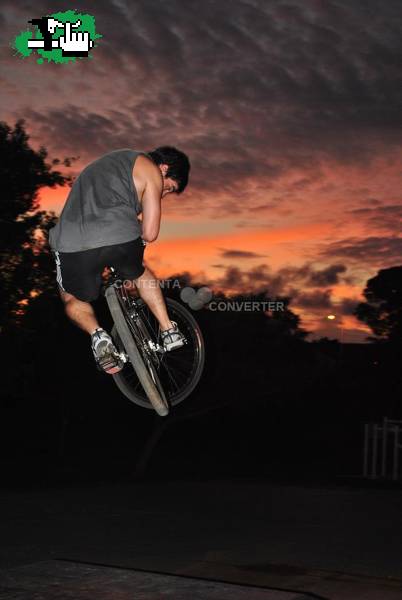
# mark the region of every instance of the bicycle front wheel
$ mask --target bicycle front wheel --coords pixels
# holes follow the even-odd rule
[[[169,406],[162,387],[155,371],[152,365],[146,365],[138,349],[132,333],[127,323],[125,315],[121,306],[114,286],[109,286],[106,290],[105,295],[115,326],[113,329],[117,332],[119,340],[128,356],[132,366],[136,373],[139,381],[150,404],[160,416],[166,416],[169,412]]]
[[[201,378],[203,372],[205,360],[205,345],[201,330],[197,322],[187,309],[174,299],[165,298],[168,312],[170,319],[177,322],[179,329],[186,338],[187,342],[183,347],[165,353],[161,356],[155,355],[150,360],[154,374],[161,387],[170,406],[174,406],[182,402],[193,392]],[[140,386],[135,372],[129,364],[124,369],[113,376],[116,383],[121,391],[133,402],[145,408],[152,408],[148,400]],[[148,306],[142,299],[138,299],[136,303],[139,316],[143,326],[146,330],[148,339],[155,345],[162,344],[160,328],[159,323]],[[112,329],[112,338],[117,334]]]

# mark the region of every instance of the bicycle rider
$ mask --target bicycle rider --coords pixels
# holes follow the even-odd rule
[[[153,272],[143,265],[143,256],[146,244],[155,241],[159,234],[161,215],[161,198],[171,193],[181,194],[188,183],[190,165],[188,157],[178,149],[167,145],[148,152],[125,149],[114,150],[102,156],[83,169],[73,184],[57,223],[49,232],[49,242],[56,261],[57,283],[67,316],[79,327],[90,335],[93,354],[99,368],[112,375],[122,369],[123,363],[116,358],[116,349],[110,336],[99,324],[91,304],[99,296],[104,267],[114,266],[122,279],[136,286],[139,294],[159,321],[164,349],[169,351],[182,346],[184,337],[179,330],[176,322],[170,320],[163,295]],[[138,217],[142,213],[142,222]]]

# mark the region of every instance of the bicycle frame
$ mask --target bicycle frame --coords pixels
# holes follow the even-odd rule
[[[106,286],[114,285],[116,290],[119,301],[124,314],[129,316],[127,322],[139,349],[143,349],[149,357],[150,356],[158,365],[160,358],[164,355],[166,351],[162,344],[156,343],[152,340],[152,336],[148,330],[139,312],[138,300],[130,294],[128,292],[124,284],[116,285],[119,280],[118,275],[114,268],[110,267],[111,276]]]

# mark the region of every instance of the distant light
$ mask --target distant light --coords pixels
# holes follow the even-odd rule
[[[328,320],[332,320],[336,319],[336,316],[332,314],[328,315],[327,314],[327,318]]]

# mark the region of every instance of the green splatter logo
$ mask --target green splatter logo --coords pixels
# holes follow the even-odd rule
[[[30,30],[22,31],[15,39],[12,45],[16,55],[22,58],[26,58],[34,52],[39,56],[37,63],[42,65],[46,59],[47,62],[64,63],[73,62],[84,57],[91,58],[90,50],[96,47],[95,41],[103,36],[97,33],[95,27],[95,19],[92,15],[77,13],[74,9],[64,12],[57,13],[38,18],[34,18],[29,21],[35,28],[34,33]]]

